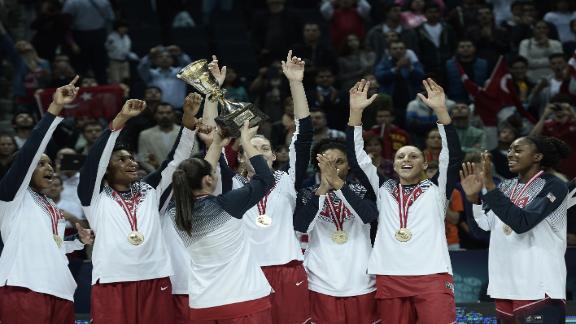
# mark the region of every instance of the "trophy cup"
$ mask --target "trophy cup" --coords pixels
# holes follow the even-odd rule
[[[240,102],[234,102],[224,98],[224,92],[219,86],[217,81],[208,68],[208,62],[205,58],[191,63],[182,69],[177,75],[178,78],[189,84],[204,95],[207,95],[210,100],[217,100],[220,104],[222,108],[220,114],[215,120],[222,131],[223,136],[239,137],[241,128],[246,120],[249,120],[249,126],[253,127],[268,119],[268,116],[255,107],[252,103]]]

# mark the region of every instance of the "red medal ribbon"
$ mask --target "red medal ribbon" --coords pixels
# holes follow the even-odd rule
[[[112,194],[114,199],[121,207],[124,211],[128,218],[132,231],[138,231],[137,224],[137,219],[136,215],[137,203],[136,203],[140,196],[139,194],[132,197],[128,203],[115,191],[113,189]]]
[[[411,191],[409,195],[405,196],[403,190],[402,186],[400,183],[398,189],[399,190],[397,199],[398,199],[399,208],[400,228],[406,228],[407,226],[408,212],[410,207],[415,201],[419,196],[421,192],[420,183]]]
[[[42,203],[47,210],[50,215],[51,219],[51,223],[52,231],[54,235],[58,235],[58,227],[57,229],[59,219],[63,219],[63,214],[61,210],[48,201],[44,196],[40,194],[39,196],[41,197]]]
[[[269,196],[274,189],[275,189],[276,183],[275,183],[272,188],[270,188],[268,192],[266,194],[257,204],[259,215],[263,215],[266,214],[266,210],[268,199]]]
[[[529,180],[524,186],[518,193],[519,194],[515,195],[519,182],[519,179],[516,184],[513,188],[510,194],[510,199],[514,205],[518,205],[518,203],[527,189],[544,171],[543,172],[542,170],[537,173],[531,178]]]
[[[343,230],[344,221],[345,215],[345,208],[344,203],[341,199],[340,202],[340,208],[336,212],[336,207],[331,195],[335,193],[332,192],[328,192],[330,193],[327,193],[326,197],[330,211],[330,215],[335,225],[337,230]]]

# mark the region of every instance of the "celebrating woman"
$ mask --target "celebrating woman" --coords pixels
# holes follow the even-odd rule
[[[567,227],[567,201],[568,187],[562,180],[547,172],[570,154],[570,148],[558,138],[530,136],[516,139],[510,147],[507,155],[509,170],[519,176],[512,179],[508,179],[496,186],[493,180],[491,158],[488,153],[483,153],[483,165],[478,167],[470,163],[464,164],[461,173],[461,183],[468,200],[474,203],[473,208],[474,217],[480,228],[487,231],[491,231],[489,251],[489,278],[488,293],[495,301],[498,318],[504,323],[524,323],[532,315],[540,315],[545,323],[565,323],[566,273],[565,259]],[[478,194],[483,191],[481,206]]]
[[[368,265],[368,273],[376,275],[376,297],[381,318],[383,323],[451,323],[455,321],[455,310],[452,272],[444,228],[447,203],[457,178],[462,156],[458,138],[445,105],[445,97],[443,89],[430,79],[422,81],[428,95],[417,94],[419,98],[434,111],[438,119],[438,127],[442,140],[442,149],[439,159],[439,172],[429,180],[425,174],[427,164],[422,151],[413,146],[404,146],[397,151],[394,158],[394,170],[398,175],[399,180],[381,178],[371,160],[364,150],[361,125],[363,111],[376,97],[367,98],[369,83],[363,80],[355,85],[350,91],[350,116],[347,137],[350,147],[355,148],[349,151],[349,160],[354,171],[358,170],[360,180],[376,193],[379,210],[378,229],[374,246]]]
[[[183,126],[172,150],[159,169],[149,175],[142,180],[138,180],[137,164],[132,153],[116,142],[122,128],[128,120],[140,114],[146,108],[143,101],[133,99],[126,101],[121,111],[112,122],[110,128],[103,133],[93,146],[80,173],[80,182],[78,188],[78,194],[87,218],[98,238],[94,246],[93,255],[91,314],[94,323],[161,323],[173,321],[173,305],[171,284],[168,278],[173,272],[162,234],[159,211],[160,198],[170,186],[172,182],[172,174],[179,163],[189,157],[192,151],[195,137],[196,116],[201,102],[201,96],[196,94],[187,96],[184,106]]]
[[[255,173],[247,185],[214,197],[218,181],[216,169],[222,147],[220,135],[214,132],[214,139],[204,159],[193,158],[182,162],[174,174],[173,186],[176,214],[176,223],[191,260],[191,270],[188,283],[190,314],[190,321],[201,323],[219,323],[228,319],[230,323],[265,324],[272,323],[270,296],[272,290],[255,259],[256,252],[251,246],[242,219],[247,210],[255,206],[266,194],[274,183],[274,177],[263,156],[250,144],[257,128],[248,128],[247,120],[241,131],[241,140]]]
[[[0,182],[0,225],[4,248],[0,257],[0,323],[33,323],[70,324],[75,322],[73,301],[76,284],[68,268],[68,261],[65,254],[83,248],[83,244],[78,241],[63,241],[66,222],[61,212],[52,200],[44,195],[43,191],[50,187],[54,178],[54,171],[51,160],[44,152],[52,134],[63,118],[58,117],[64,106],[74,100],[79,90],[75,85],[78,79],[77,75],[71,83],[57,89],[48,110],[35,128],[15,158],[10,168]],[[77,225],[82,243],[92,243],[91,232]]]

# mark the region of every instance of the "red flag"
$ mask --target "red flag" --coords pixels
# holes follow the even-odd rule
[[[503,57],[501,55],[491,75],[487,85],[483,88],[471,81],[457,62],[458,68],[461,75],[464,86],[469,95],[474,99],[476,113],[480,116],[486,126],[497,126],[498,122],[497,115],[502,107],[513,105],[521,115],[533,123],[537,122],[536,118],[526,111],[521,101],[517,95],[514,88],[512,78],[509,73],[507,65]]]
[[[124,102],[124,91],[119,85],[107,85],[105,86],[89,87],[81,88],[75,100],[71,104],[65,105],[61,115],[64,117],[69,117],[88,116],[96,118],[103,118],[110,122],[121,109]],[[47,110],[52,100],[52,96],[56,89],[54,88],[45,89],[39,90],[35,95],[41,115]]]

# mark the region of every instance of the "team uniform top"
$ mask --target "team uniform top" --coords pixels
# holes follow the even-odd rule
[[[379,214],[378,227],[374,246],[368,265],[368,273],[379,275],[395,275],[406,276],[425,275],[441,273],[452,273],[450,258],[448,253],[444,221],[447,204],[454,186],[457,181],[462,155],[457,135],[453,126],[438,124],[438,129],[442,139],[442,149],[439,156],[439,170],[433,178],[424,180],[414,186],[403,186],[403,195],[399,191],[399,184],[397,180],[381,178],[378,173],[370,158],[363,149],[362,126],[348,127],[347,131],[348,153],[351,166],[356,171],[361,182],[376,193]],[[412,234],[412,238],[405,242],[396,239],[395,234],[401,228],[400,223],[399,196],[408,196],[410,192],[414,193],[407,200],[409,207],[406,227]]]
[[[309,289],[327,295],[338,297],[356,296],[370,293],[376,289],[374,276],[367,274],[368,261],[372,248],[370,238],[370,222],[377,219],[378,211],[373,197],[368,197],[366,188],[359,184],[347,183],[339,190],[330,192],[324,195],[317,196],[315,193],[317,186],[306,188],[300,191],[294,216],[295,230],[308,234],[308,246],[304,258],[304,262],[308,275],[308,281]],[[347,238],[346,243],[338,243],[333,240],[333,236],[337,230],[346,232]]]
[[[176,214],[176,209],[173,200],[170,200],[165,211],[162,212],[161,223],[164,239],[167,247],[170,259],[172,265],[173,273],[170,277],[172,288],[172,294],[177,294],[188,295],[188,281],[190,277],[191,265],[191,260],[183,241],[176,228],[175,218]]]
[[[73,297],[76,287],[76,283],[68,267],[68,260],[65,254],[84,247],[79,241],[72,242],[66,241],[59,247],[55,240],[55,233],[61,240],[64,236],[66,223],[52,200],[32,190],[29,186],[33,173],[54,131],[62,119],[47,112],[32,132],[30,137],[24,144],[17,155],[11,167],[0,182],[0,228],[4,246],[0,259],[0,286],[15,286],[27,288],[35,292],[42,293],[73,301]]]
[[[255,259],[242,218],[246,211],[255,205],[273,185],[274,178],[263,157],[259,155],[251,158],[251,162],[256,172],[249,183],[239,189],[229,191],[221,195],[198,197],[194,205],[191,233],[178,231],[189,254],[191,262],[191,270],[188,284],[189,306],[195,309],[214,307],[258,299],[268,296],[271,292],[271,287]]]
[[[566,275],[565,259],[567,227],[567,198],[568,188],[564,182],[551,174],[544,173],[529,183],[518,183],[518,178],[504,180],[496,189],[486,193],[482,197],[483,205],[473,205],[474,218],[481,229],[491,231],[489,251],[489,278],[488,293],[492,298],[519,300],[532,300],[543,299],[547,295],[553,299],[565,299]]]
[[[297,192],[300,188],[306,174],[310,158],[310,150],[313,134],[310,116],[295,121],[296,127],[289,149],[289,167],[287,171],[276,171],[274,175],[275,179],[274,187],[264,200],[247,211],[243,218],[253,250],[259,252],[255,255],[257,263],[261,266],[280,265],[288,263],[293,260],[303,260],[303,256],[299,241],[294,230],[293,215],[295,209]],[[237,189],[245,185],[248,181],[228,168],[226,164],[221,163],[222,171],[222,181],[226,182],[232,177],[232,188]],[[272,219],[271,225],[265,227],[258,226],[258,216],[264,213]],[[262,204],[266,201],[265,206]]]
[[[193,148],[195,132],[183,127],[170,153],[159,169],[147,176],[141,181],[134,182],[131,186],[130,191],[118,193],[106,184],[101,185],[120,130],[106,130],[95,143],[89,153],[85,164],[80,173],[80,181],[78,192],[85,214],[96,236],[92,258],[93,265],[92,284],[145,280],[171,276],[173,272],[161,228],[159,210],[160,198],[172,183],[172,174],[179,163],[189,157]],[[128,240],[128,236],[134,228],[125,209],[132,210],[136,215],[137,230],[145,237],[141,245],[133,245]]]

